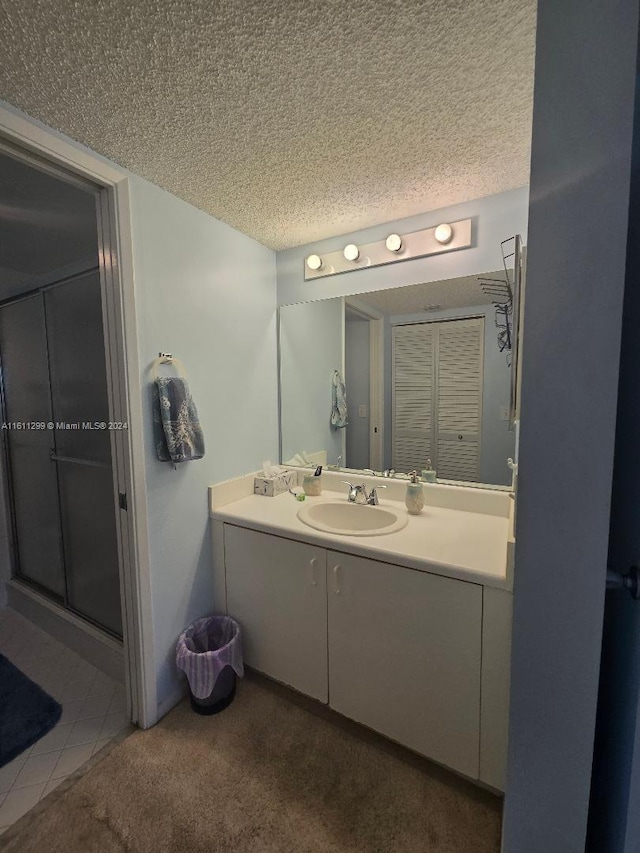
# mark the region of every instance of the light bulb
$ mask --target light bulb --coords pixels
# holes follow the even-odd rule
[[[452,227],[448,224],[445,223],[438,225],[434,232],[434,236],[437,241],[442,244],[446,244],[451,240],[453,235],[453,231]]]
[[[315,271],[321,269],[322,265],[322,259],[316,254],[311,254],[306,260],[306,265],[310,270]]]
[[[346,260],[351,261],[356,261],[359,257],[359,251],[358,247],[354,244],[348,244],[344,249],[343,253]]]
[[[386,242],[386,248],[390,251],[396,253],[400,252],[403,247],[402,238],[397,234],[392,234],[387,237]]]

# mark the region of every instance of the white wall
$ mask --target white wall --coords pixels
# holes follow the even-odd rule
[[[631,165],[631,147],[638,32],[638,0],[604,4],[595,0],[539,0],[532,149],[531,192],[521,418],[518,511],[515,560],[510,740],[503,841],[503,853],[584,853],[590,786],[609,534]],[[634,347],[634,378],[637,384],[637,360]]]
[[[500,242],[519,232],[526,243],[528,212],[528,188],[524,187],[484,198],[429,212],[283,251],[277,252],[278,301],[280,305],[335,296],[354,294],[425,282],[443,280],[500,269],[502,265]],[[470,248],[419,259],[408,260],[369,269],[363,269],[304,282],[304,259],[312,252],[320,254],[339,250],[350,242],[361,244],[385,239],[392,232],[403,234],[434,226],[444,221],[453,221],[472,217],[472,244]]]
[[[344,375],[344,300],[325,300],[316,304],[303,303],[284,307],[280,312],[281,386],[282,462],[303,451],[312,452],[327,451],[327,463],[335,464],[339,455],[345,457],[345,429],[334,429],[330,423],[332,407],[332,373],[337,369]],[[277,456],[271,456],[272,461],[277,461]]]
[[[275,254],[258,243],[145,181],[135,177],[130,180],[136,305],[145,420],[145,453],[154,636],[159,708],[165,711],[178,696],[181,682],[174,664],[175,641],[183,628],[196,618],[223,606],[213,598],[207,495],[208,485],[259,468],[264,458],[278,459],[277,411],[276,310]],[[156,460],[152,440],[150,375],[146,370],[160,350],[171,352],[184,362],[205,435],[206,457],[184,464],[177,467]]]

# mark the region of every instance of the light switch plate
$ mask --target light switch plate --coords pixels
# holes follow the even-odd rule
[[[360,404],[358,408],[358,416],[361,418],[366,418],[368,415],[368,409],[367,405],[363,404]]]

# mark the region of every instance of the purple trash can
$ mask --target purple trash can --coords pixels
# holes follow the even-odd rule
[[[176,650],[176,665],[187,675],[192,709],[196,712],[205,715],[215,714],[225,709],[232,702],[235,695],[236,678],[244,675],[241,632],[239,624],[228,615],[216,615],[198,619],[183,632],[178,639]]]

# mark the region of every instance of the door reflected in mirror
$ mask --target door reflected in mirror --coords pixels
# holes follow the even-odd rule
[[[513,479],[507,460],[515,455],[515,436],[510,419],[512,403],[512,355],[513,319],[497,307],[495,293],[486,293],[480,281],[505,281],[505,271],[477,275],[280,307],[280,346],[281,462],[291,464],[319,464],[345,469],[388,474],[435,469],[439,480],[508,486]],[[346,389],[347,425],[332,426],[331,412],[335,405],[334,371],[338,371]]]

